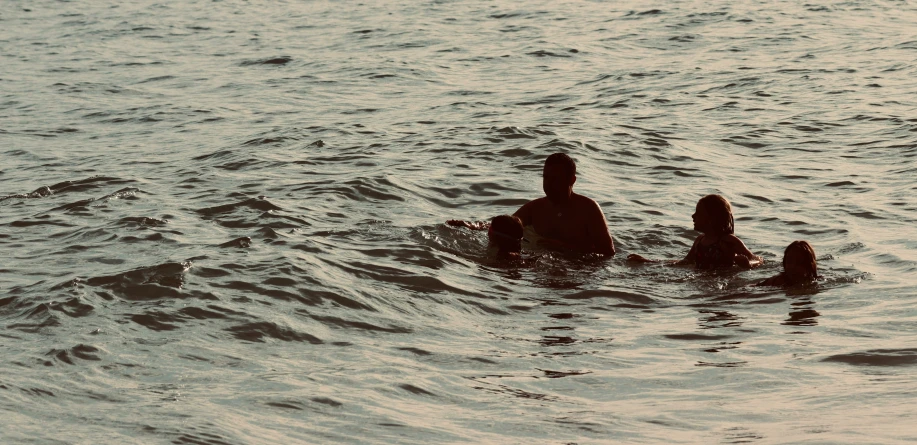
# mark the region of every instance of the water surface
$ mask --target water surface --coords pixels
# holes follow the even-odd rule
[[[340,3],[235,1],[73,2],[43,1],[0,3],[0,406],[3,443],[168,443],[191,444],[346,443],[913,443],[917,350],[915,221],[917,7],[906,1],[852,1],[820,5],[791,2],[549,2],[457,1]],[[484,234],[445,227],[446,218],[487,219],[540,196],[543,158],[561,150],[578,161],[577,191],[598,201],[604,210],[620,254],[610,260],[540,251],[530,268],[503,267],[486,259]],[[627,264],[627,253],[675,259],[685,254],[695,236],[689,219],[698,198],[720,192],[734,205],[738,237],[768,261],[760,270],[711,272]],[[797,238],[814,244],[824,278],[817,285],[786,290],[751,286],[778,271],[783,248]]]

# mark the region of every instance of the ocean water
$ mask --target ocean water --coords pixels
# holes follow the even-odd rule
[[[917,7],[912,1],[770,2],[434,1],[96,1],[4,0],[0,10],[0,442],[13,444],[538,443],[719,443],[892,444],[917,442],[917,229]],[[526,267],[507,267],[487,259],[485,234],[444,226],[448,218],[487,220],[541,196],[541,165],[551,152],[568,152],[579,164],[576,191],[599,202],[620,253],[612,259],[548,252],[527,245],[533,260]],[[738,236],[767,262],[758,270],[709,272],[625,262],[627,253],[674,259],[684,256],[695,236],[690,217],[697,199],[710,192],[724,194],[734,206]],[[816,285],[787,289],[751,286],[778,271],[784,246],[802,238],[814,245],[823,277]]]

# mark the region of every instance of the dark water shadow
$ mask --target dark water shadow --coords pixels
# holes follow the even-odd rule
[[[821,360],[823,362],[832,362],[843,363],[856,366],[890,367],[901,366],[910,366],[917,365],[917,348],[906,348],[902,349],[876,349],[859,352],[833,355]]]

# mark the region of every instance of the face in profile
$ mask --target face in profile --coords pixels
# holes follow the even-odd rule
[[[707,195],[699,200],[696,206],[695,213],[691,216],[694,223],[694,230],[702,232],[706,234],[734,234],[734,227],[730,204],[725,198],[719,195]]]
[[[694,230],[702,232],[706,232],[706,228],[709,224],[709,219],[708,214],[702,206],[701,203],[697,203],[695,211],[692,215],[692,219],[694,224]]]
[[[566,169],[561,166],[555,165],[544,166],[543,175],[543,189],[546,196],[552,203],[564,203],[569,199],[572,193],[572,187],[575,180],[575,175],[571,175]]]

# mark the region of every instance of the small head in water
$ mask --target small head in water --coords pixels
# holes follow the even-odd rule
[[[488,236],[490,244],[497,246],[499,256],[518,256],[522,249],[521,245],[523,238],[523,225],[521,220],[517,217],[509,215],[502,215],[494,217],[491,221]]]
[[[784,277],[787,284],[794,284],[806,282],[813,280],[817,278],[817,268],[816,255],[813,248],[807,241],[802,240],[798,240],[791,243],[785,250],[783,261]]]
[[[734,221],[729,201],[721,195],[712,194],[704,197],[699,200],[696,206],[696,210],[692,217],[694,224],[694,229],[703,233],[713,235],[729,235],[734,234]]]
[[[543,189],[546,196],[553,204],[564,204],[569,200],[572,194],[572,187],[576,180],[576,165],[572,158],[563,153],[554,153],[547,158],[544,164],[543,173]]]

